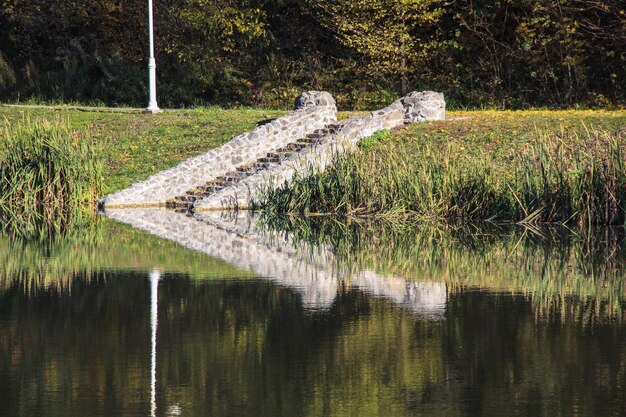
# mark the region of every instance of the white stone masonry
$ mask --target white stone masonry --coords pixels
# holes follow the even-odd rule
[[[279,187],[288,182],[297,174],[302,177],[324,170],[338,156],[354,148],[362,138],[368,137],[381,130],[390,130],[408,123],[431,120],[445,120],[445,102],[441,93],[425,92],[423,93],[412,93],[387,107],[362,117],[354,117],[342,122],[336,133],[330,133],[318,144],[297,153],[280,164],[245,179],[235,185],[222,189],[216,193],[195,202],[193,208],[195,212],[222,210],[250,209],[257,202],[264,189],[271,187]]]
[[[321,130],[330,124],[338,124],[339,128],[328,134],[318,143],[300,151],[288,158],[242,180],[194,202],[193,209],[199,211],[249,209],[258,199],[262,190],[268,187],[278,187],[291,180],[296,174],[304,176],[316,171],[323,170],[339,155],[351,149],[362,139],[384,129],[392,129],[410,123],[445,119],[445,103],[443,94],[432,92],[413,92],[385,108],[361,117],[354,117],[338,123],[335,100],[328,92],[305,92],[296,99],[296,110],[290,114],[236,137],[225,145],[199,156],[189,159],[176,167],[157,174],[126,189],[111,195],[100,202],[100,207],[108,209],[135,207],[162,207],[169,200],[232,171],[241,166],[251,164],[268,153],[291,144],[315,131]]]
[[[108,196],[99,203],[101,207],[111,208],[164,206],[167,200],[179,195],[200,184],[234,170],[237,166],[255,161],[269,151],[285,145],[336,120],[337,111],[334,99],[328,92],[312,92],[303,93],[297,100],[295,111],[284,117],[276,119],[249,132],[240,135],[220,147],[198,156],[189,159],[177,166],[154,175],[123,190]]]

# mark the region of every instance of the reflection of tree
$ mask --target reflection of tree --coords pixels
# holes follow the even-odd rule
[[[450,298],[442,348],[446,363],[452,364],[457,379],[463,382],[463,395],[466,413],[489,415],[497,411],[498,415],[621,415],[626,397],[620,387],[626,375],[626,365],[623,360],[626,349],[624,323],[594,320],[581,325],[580,317],[553,317],[537,323],[531,303],[523,296],[486,295],[478,292],[462,292]]]
[[[430,386],[432,398],[443,398],[444,393],[439,386],[444,376],[439,341],[433,336],[441,333],[441,324],[415,320],[410,313],[396,309],[391,303],[370,298],[355,290],[340,294],[330,310],[323,313],[310,314],[299,308],[294,293],[266,283],[189,286],[168,280],[161,285],[161,309],[169,313],[159,322],[159,386],[167,386],[165,403],[179,403],[190,415],[232,415],[235,409],[239,415],[331,415],[377,415],[380,410],[397,411],[396,415],[405,415],[407,403],[398,399],[399,395],[420,397],[425,389]]]
[[[19,285],[0,293],[0,376],[0,385],[3,400],[0,415],[21,416],[98,415],[114,409],[121,415],[127,410],[139,407],[147,410],[148,402],[143,398],[149,376],[148,362],[150,329],[147,314],[149,310],[148,287],[143,275],[124,274],[111,281],[98,274],[88,283],[79,277],[71,283],[72,293],[53,288],[32,293]],[[59,402],[60,394],[65,400]]]
[[[462,292],[454,296],[454,309],[447,312],[447,321],[430,321],[418,318],[382,299],[370,298],[356,291],[342,292],[329,312],[310,314],[299,309],[293,293],[265,283],[198,286],[167,281],[162,288],[162,311],[169,311],[160,328],[159,368],[160,386],[165,387],[163,403],[178,403],[192,415],[270,415],[277,416],[466,415],[470,414],[535,415],[574,415],[577,406],[586,409],[584,415],[601,415],[609,406],[616,412],[625,398],[619,387],[626,374],[626,368],[620,365],[626,346],[620,341],[625,326],[606,322],[593,324],[593,335],[581,328],[580,321],[573,319],[537,322],[531,302],[522,296]]]
[[[35,239],[25,237],[21,235],[0,235],[0,288],[7,288],[17,285],[30,288],[34,291],[50,288],[69,289],[69,285],[78,277],[87,279],[97,273],[113,270],[149,270],[157,266],[169,272],[186,273],[200,279],[235,276],[240,277],[251,276],[248,272],[237,269],[226,263],[197,252],[187,250],[174,243],[165,241],[123,225],[101,218],[98,222],[82,224],[59,233],[52,231],[42,230]]]
[[[159,308],[157,387],[158,416],[165,415],[170,405],[179,404],[184,415],[358,416],[387,415],[458,416],[471,414],[540,415],[620,415],[626,395],[620,388],[626,375],[622,357],[626,357],[625,324],[613,321],[582,322],[574,317],[536,319],[534,306],[526,297],[462,291],[450,296],[445,320],[430,321],[414,315],[384,299],[371,297],[353,289],[342,291],[328,311],[312,313],[303,309],[293,292],[266,281],[231,282],[200,282],[169,274],[159,282]],[[150,349],[150,286],[145,274],[117,274],[105,284],[99,275],[89,283],[74,281],[71,294],[53,289],[30,294],[22,287],[13,288],[0,295],[0,385],[3,401],[0,415],[22,416],[83,415],[149,415]]]

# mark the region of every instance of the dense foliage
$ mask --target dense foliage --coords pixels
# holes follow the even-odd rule
[[[341,107],[361,108],[377,106],[408,90],[429,88],[444,91],[454,105],[511,107],[542,106],[592,106],[623,105],[626,98],[626,0],[236,0],[155,0],[156,46],[161,104],[169,107],[204,103],[286,105],[301,89],[327,89],[337,96]],[[146,0],[57,0],[1,0],[0,5],[0,99],[30,99],[97,102],[143,106],[146,95],[147,7]]]

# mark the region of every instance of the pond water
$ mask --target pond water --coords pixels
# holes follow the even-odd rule
[[[196,216],[147,210],[112,213],[94,226],[33,240],[8,236],[0,236],[0,416],[608,416],[626,415],[626,328],[623,299],[625,254],[622,229],[605,229],[578,235],[560,230],[418,228],[289,220],[265,223],[251,217]]]

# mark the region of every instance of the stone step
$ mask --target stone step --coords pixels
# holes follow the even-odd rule
[[[340,125],[332,124],[323,128],[314,130],[314,131],[310,134],[315,135],[323,136],[336,133]]]
[[[226,181],[228,183],[237,183],[244,179],[248,177],[248,175],[242,172],[238,171],[233,171],[231,172],[230,172],[225,175]]]
[[[238,170],[234,170],[236,171],[231,171],[224,175],[228,179],[234,178],[238,178],[242,179],[247,177],[248,176],[244,173]]]
[[[223,187],[227,184],[228,180],[225,178],[219,178],[221,179],[216,179],[209,181],[204,185],[208,186]]]
[[[268,169],[271,165],[270,163],[262,162],[257,161],[257,162],[254,163],[253,166],[257,171],[260,171]]]
[[[187,191],[185,194],[185,195],[195,197],[201,197],[205,195],[206,193],[206,191],[199,188],[198,186],[198,188],[191,190]]]
[[[211,194],[221,190],[225,187],[221,186],[210,186],[204,185],[206,186],[202,186],[196,187],[201,190],[206,194],[206,193]]]
[[[258,158],[257,162],[262,163],[270,164],[275,163],[279,163],[281,158],[269,157]]]
[[[249,176],[253,175],[259,171],[253,166],[251,165],[247,165],[245,166],[240,166],[236,168],[238,171],[246,174]]]
[[[267,158],[271,158],[280,160],[280,161],[284,160],[288,158],[292,155],[292,152],[285,151],[281,152],[278,151],[270,152],[266,155]]]
[[[310,138],[307,137],[299,139],[298,138],[297,143],[299,143],[308,145],[312,145],[322,143],[323,139],[321,138]]]
[[[296,153],[311,146],[326,142],[331,139],[329,136],[333,134],[340,128],[341,124],[329,124],[323,128],[317,129],[296,141],[276,150],[269,152],[263,157],[259,158],[254,162],[250,164],[243,164],[239,166],[234,170],[205,183],[186,192],[185,195],[176,197],[166,202],[166,207],[173,209],[179,212],[188,212],[189,210],[197,200],[212,195],[229,186],[232,186],[249,177],[267,169],[273,165],[279,164],[292,156]]]
[[[197,202],[198,197],[194,196],[186,195],[182,195],[184,196],[178,196],[174,198],[174,201],[181,203],[188,203],[190,204],[195,202],[196,200]]]
[[[204,185],[196,187],[206,193],[208,192],[213,193],[225,188],[223,185],[216,185],[206,184]]]
[[[309,145],[302,143],[291,143],[286,146],[286,149],[289,149],[290,151],[297,152],[307,147]]]
[[[245,164],[238,166],[236,169],[237,171],[246,173],[247,172],[253,169],[253,166],[250,164]]]
[[[207,188],[214,187],[216,192],[220,190],[236,184],[241,180],[239,179],[235,181],[228,180],[228,181],[221,182],[216,185],[212,185],[209,183],[202,187],[205,187]]]
[[[237,174],[239,173],[237,173],[232,176],[228,174],[224,175],[225,176],[220,176],[213,180],[206,183],[205,185],[210,186],[217,186],[226,187],[235,184],[240,181],[243,177],[240,178]],[[233,173],[235,173],[234,170]]]
[[[204,186],[210,186],[219,187],[223,187],[226,182],[227,182],[226,179],[214,179],[205,183]]]

